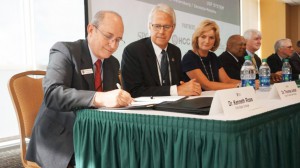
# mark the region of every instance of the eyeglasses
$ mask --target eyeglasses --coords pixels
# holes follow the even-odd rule
[[[118,45],[121,44],[125,44],[125,41],[123,39],[119,38],[117,38],[113,39],[114,35],[112,34],[106,34],[99,29],[96,25],[92,25],[106,38],[107,42],[108,40],[110,45],[111,44],[115,42],[117,46]]]
[[[174,27],[174,25],[165,25],[155,24],[151,24],[152,28],[153,26],[154,31],[160,31],[162,27],[164,31],[167,31],[172,30],[170,29]]]

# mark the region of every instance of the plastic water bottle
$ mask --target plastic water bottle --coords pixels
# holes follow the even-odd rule
[[[287,82],[292,80],[292,74],[291,65],[289,63],[289,59],[285,59],[283,60],[282,73],[282,82]]]
[[[267,63],[267,59],[262,59],[262,63],[259,69],[259,77],[260,85],[259,90],[262,91],[269,91],[270,89],[270,68]]]
[[[242,87],[251,86],[254,88],[255,88],[256,69],[255,68],[251,60],[251,56],[245,56],[245,61],[241,69],[240,75],[241,77],[241,85]]]

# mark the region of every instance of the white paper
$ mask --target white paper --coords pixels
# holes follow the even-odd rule
[[[134,102],[132,103],[139,103],[144,102],[150,104],[150,103],[152,104],[156,104],[167,101],[176,101],[184,98],[187,96],[154,96],[152,97],[140,97],[134,98]]]

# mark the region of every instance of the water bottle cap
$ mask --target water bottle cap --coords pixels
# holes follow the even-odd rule
[[[251,60],[251,56],[248,55],[243,58],[246,60]]]

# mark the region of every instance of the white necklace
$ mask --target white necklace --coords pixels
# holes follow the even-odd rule
[[[214,81],[214,77],[212,72],[211,63],[209,60],[209,66],[212,79],[213,80],[210,80],[210,77],[208,73],[205,65],[197,49],[197,52],[199,56],[199,58],[202,64],[205,71],[206,75],[208,79],[208,80],[212,81]]]

